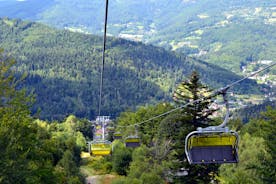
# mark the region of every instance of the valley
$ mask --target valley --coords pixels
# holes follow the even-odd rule
[[[98,100],[99,84],[99,66],[101,58],[101,37],[62,30],[57,30],[41,24],[32,22],[8,19],[0,19],[0,47],[5,48],[5,51],[12,55],[16,59],[17,63],[16,71],[20,73],[28,73],[25,84],[29,91],[33,89],[37,97],[32,110],[40,109],[40,115],[42,119],[63,119],[66,114],[74,114],[80,117],[88,117],[93,119],[97,113],[96,109]],[[176,85],[195,69],[200,75],[203,82],[209,85],[214,89],[227,85],[241,78],[241,77],[229,71],[212,64],[172,52],[167,51],[164,49],[122,39],[109,38],[107,42],[107,54],[104,84],[103,108],[106,114],[115,117],[121,112],[128,108],[134,109],[140,105],[151,104],[165,100],[171,100],[171,95]],[[258,85],[254,80],[246,80],[245,82],[237,86],[234,91],[241,94],[262,95],[265,89],[270,90],[264,84]]]
[[[99,184],[169,184],[214,183],[218,184],[243,183],[269,184],[276,183],[276,167],[275,160],[276,108],[275,18],[275,0],[110,0],[107,30],[107,39],[103,41],[103,18],[105,5],[103,0],[0,0],[0,173],[0,183]],[[258,75],[251,75],[259,70]]]
[[[231,0],[227,1],[221,0],[192,1],[174,0],[153,0],[149,1],[143,0],[122,0],[110,2],[108,22],[108,35],[141,42],[158,46],[203,60],[240,74],[242,76],[241,67],[259,60],[275,60],[276,39],[274,34],[276,30],[275,26],[276,22],[275,5],[272,0],[261,1],[255,0],[249,0],[239,1]],[[38,21],[59,28],[64,28],[75,31],[102,35],[102,30],[104,15],[104,2],[99,0],[88,3],[84,0],[45,0],[43,4],[38,5],[38,0],[30,0],[22,2],[10,1],[5,0],[0,5],[0,16],[7,16],[11,18],[19,18]]]

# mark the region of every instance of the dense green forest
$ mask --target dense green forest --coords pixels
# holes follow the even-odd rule
[[[267,184],[276,182],[275,174],[276,170],[274,161],[275,153],[275,110],[270,108],[257,119],[251,119],[249,123],[243,126],[239,120],[231,120],[232,128],[238,128],[240,134],[239,155],[239,164],[212,165],[192,166],[187,164],[184,156],[180,154],[183,150],[183,145],[179,144],[179,138],[186,135],[181,135],[182,131],[172,131],[166,126],[166,131],[161,133],[161,136],[167,133],[176,138],[173,142],[168,137],[160,142],[156,141],[157,137],[153,138],[154,143],[148,146],[147,142],[149,137],[147,134],[141,133],[142,138],[144,145],[134,150],[130,150],[123,147],[114,151],[114,155],[112,157],[113,169],[118,173],[126,176],[118,179],[112,183],[118,184],[135,183],[150,183],[154,184],[165,183],[164,180],[170,183],[221,183],[225,184],[236,183],[267,183]],[[162,127],[166,120],[170,126],[181,126],[186,133],[188,126],[182,118],[182,126],[180,119],[176,120],[179,116],[175,115],[170,117],[170,122],[168,118],[156,122],[157,130],[161,131]],[[141,109],[134,113],[125,114],[122,120],[133,117],[137,118],[149,113],[147,113],[152,109]],[[126,160],[131,154],[131,161]],[[116,166],[120,164],[120,171]],[[156,110],[161,109],[157,105]],[[146,126],[155,127],[151,124]],[[122,173],[122,168],[126,169]]]
[[[275,56],[275,5],[274,0],[268,0],[264,1],[256,0],[244,0],[240,1],[234,0],[158,0],[118,0],[109,2],[108,33],[115,36],[149,43],[186,54],[193,55],[203,60],[223,67],[236,72],[242,72],[241,68],[252,62],[260,60],[274,60]],[[19,18],[38,21],[60,28],[65,28],[76,31],[89,32],[95,34],[102,34],[102,30],[104,17],[104,5],[105,1],[99,0],[90,1],[82,0],[44,0],[42,4],[39,0],[17,1],[8,1],[2,0],[0,4],[0,16],[4,17]]]
[[[122,176],[114,180],[111,184],[144,183],[156,184],[165,183],[220,183],[224,184],[237,183],[273,183],[276,181],[275,174],[276,170],[274,161],[275,153],[275,115],[276,113],[275,108],[268,107],[262,112],[258,118],[251,118],[247,124],[243,124],[240,119],[232,119],[229,124],[232,130],[236,130],[240,134],[239,153],[239,164],[226,164],[218,165],[214,164],[206,165],[188,165],[184,152],[184,141],[185,137],[189,132],[194,130],[198,125],[207,126],[201,122],[212,124],[220,124],[222,120],[219,118],[209,118],[214,111],[212,109],[207,116],[205,112],[210,108],[212,100],[208,99],[197,104],[185,107],[183,110],[175,111],[163,117],[159,117],[146,123],[138,124],[138,133],[141,139],[142,144],[139,148],[133,149],[124,147],[124,139],[113,141],[114,151],[110,158],[106,157],[96,161],[97,163],[101,163],[101,167],[95,167],[95,159],[91,158],[87,161],[89,167],[93,168],[102,173],[116,173]],[[162,103],[154,106],[142,107],[135,111],[124,112],[115,120],[116,130],[122,132],[123,137],[129,136],[135,131],[133,126],[129,126],[171,110],[176,107],[166,103]],[[176,95],[175,99],[177,103],[185,103],[185,99],[197,99],[202,95],[202,91],[206,91],[206,86],[202,85],[198,76],[193,73],[189,79],[178,85],[175,92],[184,91],[189,91],[191,95],[185,96],[180,96]]]
[[[27,94],[22,85],[26,75],[18,75],[14,69],[15,60],[1,50],[0,55],[0,98],[0,168],[0,183],[69,183],[84,183],[85,174],[79,168],[93,170],[93,174],[112,174],[114,178],[111,184],[144,183],[150,184],[171,183],[247,183],[268,184],[276,182],[275,149],[276,145],[275,138],[276,123],[275,108],[268,107],[257,119],[252,118],[245,126],[239,119],[232,119],[229,126],[240,133],[239,155],[239,164],[211,165],[188,165],[184,152],[184,139],[187,133],[193,130],[203,121],[209,124],[219,124],[221,119],[209,117],[214,111],[209,108],[213,100],[207,99],[197,104],[192,104],[182,109],[139,125],[138,130],[142,145],[138,148],[125,148],[123,140],[113,141],[113,154],[106,157],[91,157],[84,159],[80,158],[81,151],[87,150],[86,142],[92,138],[90,121],[83,119],[77,119],[74,115],[70,115],[60,122],[55,121],[49,122],[43,121],[30,116],[30,108],[34,102],[34,94]],[[201,91],[209,91],[208,87],[202,84],[198,74],[194,71],[188,78],[177,85],[174,91],[179,95],[183,90],[189,92],[187,96],[174,95],[177,104],[173,105],[165,102],[156,105],[144,106],[135,111],[125,111],[114,121],[115,131],[121,131],[124,138],[135,131],[131,125],[169,111],[191,99],[195,100],[206,94]]]
[[[90,167],[97,169],[104,173],[114,172],[123,176],[116,179],[112,182],[113,184],[142,183],[158,184],[163,183],[218,183],[226,184],[235,183],[273,183],[276,181],[275,174],[276,170],[274,161],[275,153],[275,131],[276,113],[275,108],[267,107],[258,118],[250,118],[250,121],[244,125],[240,119],[232,119],[229,124],[232,130],[236,130],[240,134],[239,153],[239,164],[226,164],[218,165],[214,164],[206,165],[188,165],[184,152],[184,141],[185,137],[189,132],[194,130],[202,122],[210,122],[207,124],[220,124],[222,120],[215,118],[210,118],[211,112],[207,115],[204,112],[209,109],[211,102],[209,98],[202,102],[186,107],[183,110],[175,111],[163,117],[159,117],[151,121],[138,125],[139,134],[142,143],[141,147],[134,149],[124,147],[123,140],[113,142],[114,146],[114,152],[111,158],[102,158],[103,167],[97,168],[90,162]],[[143,107],[134,112],[123,112],[117,119],[115,123],[117,126],[116,131],[121,131],[124,137],[132,134],[134,130],[134,126],[129,126],[145,120],[173,109],[174,107],[169,104],[163,103],[155,106]],[[200,97],[202,93],[207,88],[200,81],[197,74],[193,73],[188,80],[183,81],[176,89],[177,95],[181,91],[190,91],[190,95],[186,96],[180,96],[176,95],[175,99],[177,103],[185,103],[185,99],[191,99],[195,100]],[[109,162],[112,167],[106,168]],[[210,121],[205,121],[207,117]]]
[[[275,108],[276,108],[276,102],[275,100],[273,101],[266,101],[260,104],[256,105],[252,105],[248,107],[244,108],[241,108],[235,111],[233,114],[234,117],[242,120],[243,123],[248,123],[250,119],[254,118],[258,118],[261,117],[261,112],[265,111],[267,106],[269,106]]]
[[[78,117],[86,117],[94,119],[97,113],[99,85],[99,72],[101,60],[102,44],[102,38],[96,36],[70,32],[71,31],[58,30],[36,23],[5,18],[0,20],[0,47],[4,48],[6,52],[13,56],[17,62],[15,69],[18,73],[26,73],[27,77],[24,84],[29,90],[33,90],[36,95],[36,101],[31,111],[39,111],[39,117],[43,119],[56,119],[61,120],[70,114],[74,114]],[[175,85],[188,75],[194,70],[198,71],[201,77],[203,82],[215,89],[240,79],[240,76],[214,65],[182,55],[149,45],[109,37],[107,41],[106,62],[104,74],[104,81],[103,112],[101,113],[114,117],[127,108],[133,109],[140,105],[151,104],[162,100],[171,100],[170,96]],[[236,86],[235,91],[242,94],[260,94],[264,86],[257,85],[255,81],[251,80],[247,80]]]
[[[275,57],[275,3],[271,0],[264,1],[250,0],[235,1],[213,0],[200,1],[196,0],[121,0],[111,1],[110,8],[109,31],[114,35],[142,41],[147,43],[128,41],[122,38],[108,37],[104,75],[103,99],[102,114],[111,116],[112,120],[107,129],[107,138],[112,144],[112,154],[107,156],[96,156],[85,154],[94,136],[92,119],[97,116],[102,48],[102,38],[87,32],[100,33],[102,28],[101,22],[104,9],[103,1],[95,0],[88,5],[86,0],[46,0],[42,2],[38,0],[16,1],[0,0],[0,15],[43,21],[68,30],[60,30],[40,24],[19,19],[0,18],[0,184],[20,183],[35,184],[75,184],[88,183],[87,176],[94,177],[92,183],[97,182],[104,184],[181,184],[185,183],[214,184],[267,184],[276,183],[276,140],[275,67],[265,71],[262,76],[246,80],[230,89],[228,94],[231,107],[235,107],[228,124],[229,128],[238,132],[240,139],[238,148],[239,164],[212,164],[190,165],[184,152],[186,135],[197,128],[221,124],[226,108],[221,106],[223,98],[208,96],[212,91],[243,78],[236,73],[242,72],[246,75],[268,65]],[[141,145],[136,148],[126,148],[125,141],[129,135],[138,135]],[[245,108],[237,109],[234,105],[237,96],[237,104],[243,99],[249,104],[239,103]],[[114,140],[114,132],[122,133],[122,139]],[[192,100],[197,102],[183,106]],[[84,17],[93,15],[93,20]],[[265,98],[266,101],[254,106]]]
[[[15,73],[11,68],[15,61],[0,50],[0,126],[0,168],[0,183],[6,184],[15,183],[27,183],[31,184],[42,183],[82,183],[83,178],[79,171],[80,159],[80,153],[86,146],[86,141],[79,129],[86,130],[81,125],[82,123],[77,124],[76,118],[72,117],[68,117],[63,123],[53,122],[49,124],[40,120],[36,120],[30,116],[30,108],[34,99],[32,95],[28,95],[24,89],[20,88],[20,84],[25,77],[15,78]]]

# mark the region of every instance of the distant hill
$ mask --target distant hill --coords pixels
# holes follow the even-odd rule
[[[8,17],[25,19],[34,20],[38,20],[40,12],[41,13],[42,13],[56,4],[55,0],[42,0],[44,1],[36,0],[0,0],[0,7],[1,11],[0,12],[0,16],[4,17]]]
[[[276,27],[275,0],[203,0],[114,0],[109,2],[108,33],[118,37],[141,41],[145,43],[149,43],[186,54],[190,55],[225,68],[235,72],[241,72],[242,68],[252,62],[260,60],[275,60],[276,56],[276,36],[275,38]],[[86,0],[34,0],[18,1],[2,0],[0,4],[0,16],[28,19],[38,21],[61,28],[66,28],[71,30],[102,34],[104,15],[104,5],[105,1],[99,0],[88,1]]]
[[[99,72],[102,53],[102,39],[101,37],[62,30],[57,30],[38,23],[9,19],[5,18],[0,20],[0,46],[17,59],[17,67],[14,69],[20,73],[25,72],[29,74],[24,85],[29,89],[33,89],[37,96],[37,101],[34,105],[34,111],[40,109],[40,118],[45,119],[62,119],[69,114],[74,114],[80,117],[85,117],[94,118],[97,114],[99,87]],[[241,77],[229,71],[211,64],[153,46],[131,41],[109,37],[107,41],[106,62],[104,75],[103,102],[103,114],[115,117],[122,111],[129,108],[132,109],[140,105],[152,104],[161,100],[171,101],[171,93],[176,85],[194,70],[198,70],[203,82],[215,89],[231,83],[241,78]],[[235,92],[243,94],[260,94],[260,87],[254,80],[247,80],[234,88]]]
[[[276,108],[276,102],[275,100],[273,101],[266,101],[260,104],[256,105],[252,105],[238,110],[233,113],[233,117],[235,118],[239,118],[241,119],[243,123],[248,123],[250,119],[256,118],[260,118],[262,112],[265,112],[267,109],[267,107],[270,107],[274,109]]]

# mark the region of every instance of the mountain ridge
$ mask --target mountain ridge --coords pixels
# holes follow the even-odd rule
[[[34,87],[37,94],[37,102],[34,106],[34,110],[42,107],[48,109],[42,112],[43,118],[60,117],[59,119],[68,113],[72,113],[76,114],[80,117],[94,117],[97,111],[100,61],[101,61],[102,43],[102,38],[97,36],[71,32],[64,30],[57,30],[41,24],[18,20],[6,19],[0,19],[0,46],[16,58],[18,62],[16,69],[19,73],[26,72],[29,74],[26,85],[29,89]],[[162,100],[170,100],[169,97],[174,87],[194,70],[197,70],[201,76],[203,82],[208,84],[213,88],[218,88],[237,80],[241,78],[240,76],[211,64],[173,52],[166,51],[165,49],[150,45],[146,45],[141,43],[108,37],[107,41],[106,60],[106,67],[104,75],[104,85],[103,108],[106,109],[105,113],[114,117],[120,112],[128,108],[132,109],[140,105],[150,104]],[[256,93],[260,94],[260,87],[254,80],[247,80],[242,85],[238,85],[235,91],[242,93]]]
[[[275,26],[275,3],[271,0],[262,1],[256,0],[245,0],[241,1],[231,0],[226,1],[222,0],[191,1],[175,0],[153,0],[149,1],[143,0],[121,0],[119,1],[110,1],[109,5],[108,28],[108,34],[119,37],[141,41],[145,43],[149,43],[192,56],[223,67],[236,73],[242,74],[241,69],[242,67],[259,60],[273,60],[276,56],[274,51],[276,47],[275,42],[276,39],[273,33],[276,31]],[[84,0],[57,0],[54,2],[51,0],[44,0],[45,6],[41,7],[38,0],[31,0],[23,2],[15,2],[11,5],[0,3],[0,16],[4,16],[34,20],[58,27],[78,31],[89,32],[95,34],[102,34],[102,30],[104,17],[104,1],[97,0],[92,2],[88,2]]]

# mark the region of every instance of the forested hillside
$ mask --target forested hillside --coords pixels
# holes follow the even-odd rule
[[[115,0],[109,2],[108,33],[118,37],[141,41],[163,47],[170,50],[174,50],[182,53],[192,55],[206,61],[223,67],[236,72],[242,72],[242,67],[255,61],[262,60],[274,60],[276,56],[274,51],[276,47],[275,34],[276,30],[275,25],[275,4],[274,0],[245,0],[241,1],[235,0],[148,0]],[[0,4],[0,16],[5,16],[17,18],[29,19],[49,24],[61,28],[66,28],[70,30],[102,34],[104,15],[104,5],[105,1],[97,0],[92,1],[82,0],[44,0],[42,4],[40,0],[16,1],[12,1],[2,0]]]
[[[248,107],[239,109],[233,112],[233,114],[234,118],[239,119],[241,119],[243,123],[248,123],[249,120],[253,118],[259,118],[261,116],[261,112],[265,111],[268,106],[269,106],[275,109],[276,107],[276,102],[275,100],[273,101],[266,101],[263,103],[256,105],[252,105]]]
[[[0,54],[0,146],[0,183],[28,183],[32,184],[43,183],[53,183],[60,184],[69,183],[78,184],[85,183],[106,182],[114,184],[123,184],[134,183],[138,184],[187,183],[246,183],[267,184],[276,183],[275,145],[276,121],[275,108],[267,107],[257,119],[250,119],[249,124],[243,125],[239,119],[234,119],[229,122],[232,130],[236,130],[240,134],[239,149],[239,164],[212,164],[188,165],[184,150],[184,141],[186,134],[195,129],[197,125],[202,123],[219,124],[222,120],[210,116],[214,111],[210,108],[213,101],[207,98],[182,109],[176,109],[173,105],[163,102],[157,105],[143,106],[134,111],[125,111],[113,122],[109,124],[116,127],[109,127],[109,140],[112,141],[112,134],[116,131],[121,131],[123,138],[136,131],[140,141],[140,146],[135,148],[129,148],[124,145],[125,139],[114,140],[109,146],[112,151],[112,155],[100,156],[86,154],[81,151],[87,151],[87,141],[93,137],[91,130],[91,121],[84,119],[79,119],[72,115],[68,116],[64,121],[43,121],[32,117],[29,110],[33,101],[33,96],[22,89],[22,81],[25,77],[20,75],[16,76],[17,70],[13,67],[15,61],[1,49]],[[192,99],[198,99],[203,95],[207,95],[203,91],[209,91],[207,87],[201,83],[199,76],[195,71],[179,85],[174,92],[178,94],[175,99],[178,103],[182,104]],[[166,116],[155,116],[170,111]],[[142,121],[149,118],[156,117],[150,121]],[[85,182],[87,176],[92,179]]]
[[[210,109],[211,102],[209,98],[178,111],[170,111],[174,107],[168,104],[164,103],[154,106],[140,108],[134,112],[123,112],[117,119],[115,124],[118,125],[115,131],[120,131],[123,137],[129,136],[134,130],[134,126],[130,125],[136,125],[142,145],[134,149],[128,148],[123,145],[125,139],[117,140],[113,141],[114,151],[111,157],[112,170],[124,177],[116,179],[112,184],[118,184],[135,183],[139,184],[146,183],[158,184],[163,183],[186,184],[195,183],[220,183],[224,184],[235,183],[255,183],[262,184],[275,183],[275,138],[275,108],[267,107],[256,119],[251,116],[249,122],[245,125],[238,119],[231,119],[228,125],[231,129],[237,131],[240,137],[238,153],[239,157],[239,162],[235,164],[188,164],[187,157],[184,152],[184,144],[186,135],[197,128],[201,123],[202,127],[207,122],[214,125],[223,122],[220,118],[209,117],[215,112]],[[189,99],[197,99],[203,91],[206,91],[206,86],[202,85],[196,73],[193,73],[190,77],[178,86],[175,91],[174,100],[181,104],[185,104],[185,101]],[[208,138],[216,134],[208,132],[208,136],[203,133],[204,137],[204,141],[208,142]],[[109,159],[102,159],[103,165],[108,165]],[[169,111],[172,113],[163,116],[155,116]],[[149,117],[157,117],[150,121],[146,121]],[[220,138],[228,133],[220,133]],[[208,151],[200,153],[209,155]],[[104,170],[104,166],[98,169]]]
[[[73,116],[68,117],[64,123],[53,122],[49,124],[40,120],[36,120],[32,117],[29,109],[33,101],[33,96],[26,93],[26,91],[20,87],[22,82],[23,76],[15,78],[15,71],[11,68],[15,62],[11,57],[7,55],[0,48],[0,138],[0,183],[50,183],[68,183],[81,184],[84,180],[79,170],[80,160],[80,153],[86,146],[86,141],[81,131],[84,130],[84,122],[80,122]]]
[[[27,74],[25,85],[29,90],[33,89],[37,99],[32,110],[36,111],[40,111],[40,117],[44,119],[62,119],[67,115],[72,113],[79,117],[85,117],[94,118],[97,113],[99,84],[99,72],[101,60],[102,44],[102,38],[96,36],[71,32],[63,30],[58,30],[36,23],[4,18],[0,20],[0,47],[5,49],[6,52],[15,57],[17,64],[15,70],[21,73],[26,72]],[[139,105],[151,104],[162,99],[170,100],[170,96],[174,86],[182,80],[194,70],[198,71],[204,83],[208,84],[213,88],[217,88],[238,80],[240,77],[226,70],[210,64],[149,45],[128,41],[122,39],[108,38],[107,42],[106,63],[104,75],[104,79],[103,114],[114,116],[125,109],[129,108],[133,109]],[[260,93],[260,87],[252,80],[247,80],[234,88],[238,92],[244,94],[256,94]]]

